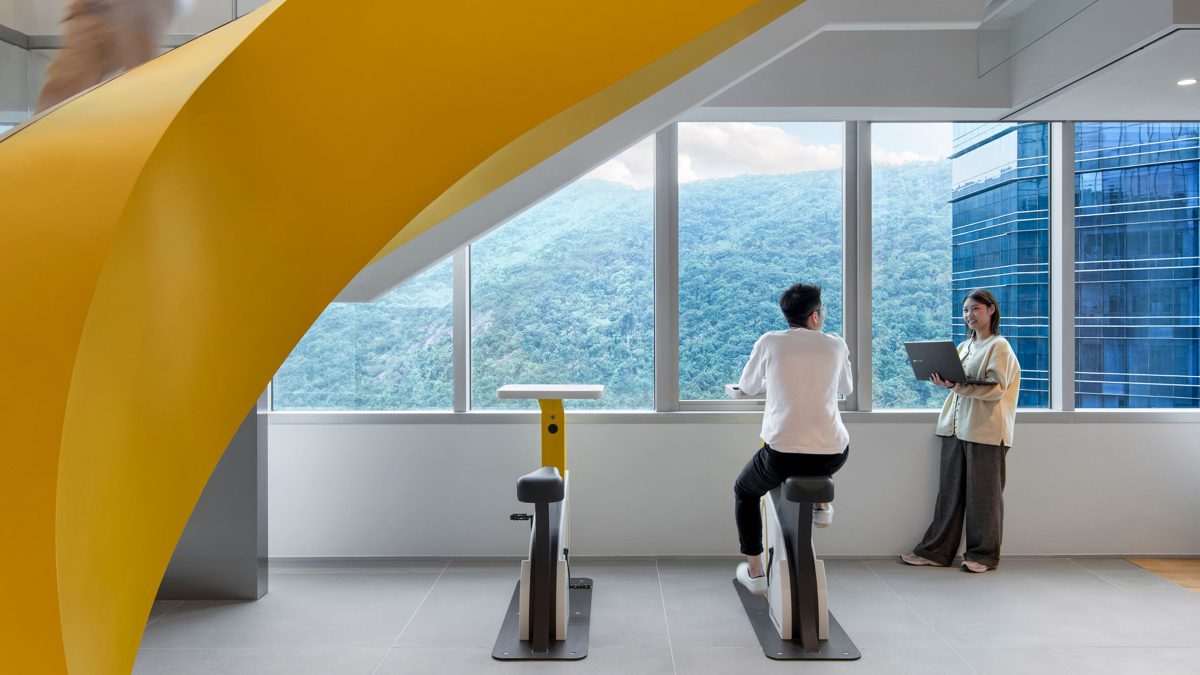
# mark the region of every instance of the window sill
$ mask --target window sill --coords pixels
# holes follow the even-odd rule
[[[478,411],[459,413],[444,411],[273,411],[269,413],[269,424],[333,425],[342,424],[374,425],[413,424],[535,424],[539,414],[535,411]],[[571,422],[577,424],[759,424],[762,412],[739,410],[692,410],[675,412],[633,411],[568,411]],[[1057,411],[1045,410],[1018,410],[1017,424],[1042,424],[1046,423],[1079,424],[1109,423],[1142,424],[1200,423],[1200,410],[1121,409],[1116,410]],[[934,424],[939,413],[935,410],[879,410],[842,412],[844,422],[852,425],[872,423],[909,423]]]

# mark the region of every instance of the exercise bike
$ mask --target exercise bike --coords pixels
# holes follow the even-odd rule
[[[541,410],[542,446],[541,467],[517,480],[517,501],[534,505],[534,514],[513,514],[509,519],[530,522],[531,528],[528,558],[522,561],[519,579],[492,653],[496,660],[578,660],[586,657],[588,652],[592,579],[569,576],[569,473],[566,469],[564,399],[600,399],[604,390],[603,385],[506,385],[496,391],[500,399],[537,399]]]
[[[834,498],[833,478],[822,477],[792,477],[766,494],[762,500],[768,590],[765,598],[752,593],[734,578],[733,582],[765,655],[776,660],[857,660],[862,655],[827,608],[827,587],[824,562],[816,558],[812,540],[812,510],[814,504],[832,502]],[[726,385],[726,393],[732,397],[742,399],[762,398],[744,395],[735,385]]]

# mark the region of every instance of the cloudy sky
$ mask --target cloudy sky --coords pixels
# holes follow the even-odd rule
[[[681,183],[742,175],[782,174],[841,167],[842,154],[842,125],[838,123],[684,123],[679,125],[679,177]],[[945,158],[951,151],[951,124],[926,124],[875,124],[872,128],[874,162],[889,164]],[[592,172],[586,177],[620,182],[640,189],[652,186],[654,143],[650,136]]]

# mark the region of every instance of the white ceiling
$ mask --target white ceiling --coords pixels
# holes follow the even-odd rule
[[[1200,29],[1179,29],[1168,35],[1017,111],[1005,119],[1020,120],[1137,120],[1155,121],[1200,119],[1200,84],[1184,87],[1175,83],[1184,78],[1200,78]]]

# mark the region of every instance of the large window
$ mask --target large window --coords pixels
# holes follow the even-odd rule
[[[1082,408],[1132,407],[1143,408],[1200,407],[1200,256],[1197,231],[1200,220],[1200,123],[1110,123],[1090,122],[1076,124],[1075,159],[1076,406]]]
[[[982,287],[996,294],[1001,310],[1000,333],[1010,341],[1022,366],[1020,407],[1049,407],[1051,351],[1071,352],[1072,343],[1050,344],[1052,320],[1075,329],[1075,375],[1057,383],[1077,408],[1200,408],[1200,123],[1075,123],[1062,129],[1074,138],[1074,213],[1051,214],[1051,125],[1043,123],[876,123],[851,148],[872,140],[868,162],[871,208],[859,212],[859,223],[844,223],[843,205],[866,196],[844,194],[845,141],[866,125],[833,123],[689,123],[660,138],[666,148],[678,141],[676,156],[655,158],[655,139],[646,139],[478,240],[450,261],[442,262],[373,304],[329,306],[280,370],[274,382],[274,406],[280,410],[535,409],[534,401],[498,401],[494,391],[507,383],[597,383],[608,387],[604,400],[571,402],[575,409],[642,410],[726,409],[724,385],[736,381],[755,341],[764,332],[787,328],[777,304],[780,292],[797,281],[822,285],[830,333],[857,333],[851,353],[856,371],[870,371],[870,407],[887,410],[937,408],[945,393],[913,377],[902,343],[920,340],[965,340],[960,306],[967,291]],[[859,256],[844,259],[843,232],[857,230],[871,245],[871,290],[849,306],[869,310],[870,325],[843,323],[843,278],[860,279]],[[1074,269],[1056,269],[1050,246],[1050,217],[1074,217]],[[1050,272],[1074,275],[1074,316],[1051,316]],[[665,174],[677,167],[678,213],[656,213],[655,174]],[[678,291],[679,312],[656,317],[678,344],[654,341],[656,282],[661,300]],[[655,377],[655,349],[671,363],[678,352],[679,396],[656,401],[653,393],[673,390],[666,374]],[[655,270],[655,252],[677,251],[678,286],[670,264]],[[656,240],[676,223],[679,241]],[[870,358],[855,351],[869,336]],[[452,344],[455,331],[469,335],[464,344]]]
[[[963,299],[972,288],[984,288],[995,294],[1002,313],[1000,331],[1013,347],[1022,369],[1019,405],[1026,407],[1048,407],[1049,403],[1049,125],[1041,123],[1023,124],[954,124],[952,216],[952,283],[946,309],[952,320],[954,341],[966,340],[966,327],[959,318]]]
[[[451,409],[452,401],[452,266],[447,259],[372,303],[337,303],[330,305],[310,329],[278,371],[273,382],[273,407],[277,410],[372,410]]]
[[[873,407],[880,409],[941,407],[946,393],[931,383],[915,380],[902,343],[906,341],[951,340],[954,322],[961,321],[953,307],[954,297],[951,287],[952,265],[952,152],[953,130],[951,124],[873,124],[871,128],[872,148],[872,389]]]
[[[835,123],[752,124],[748,123],[688,123],[679,125],[679,314],[681,399],[724,399],[724,384],[736,381],[757,337],[767,331],[787,328],[777,303],[781,291],[798,282],[820,284],[827,310],[826,331],[842,332],[842,214],[843,124]]]
[[[873,390],[874,408],[932,408],[942,405],[945,393],[913,378],[902,345],[904,341],[950,339],[960,342],[967,337],[960,310],[965,295],[974,288],[988,289],[997,297],[1002,317],[1000,331],[1012,345],[1023,369],[1019,405],[1045,408],[1049,403],[1049,244],[1048,125],[1042,124],[977,123],[973,124],[876,124],[872,126]]]
[[[572,401],[567,404],[575,408],[646,409],[653,408],[653,192],[654,140],[649,138],[499,228],[471,246],[472,406],[476,408],[537,407],[534,401],[498,401],[494,391],[504,384],[531,383],[604,384],[607,392],[601,401]]]

